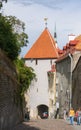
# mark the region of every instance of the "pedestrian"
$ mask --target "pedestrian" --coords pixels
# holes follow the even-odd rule
[[[55,119],[59,118],[59,102],[56,102],[56,110]]]
[[[64,109],[64,118],[66,121],[66,109]]]
[[[71,108],[69,112],[70,122],[71,125],[73,125],[74,121],[75,112],[73,108]]]
[[[29,112],[28,110],[25,114],[25,121],[29,121],[30,119]]]
[[[81,123],[81,109],[80,108],[76,111],[77,119],[77,125],[80,125]]]

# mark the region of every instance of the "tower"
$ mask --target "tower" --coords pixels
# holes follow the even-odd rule
[[[26,107],[29,107],[30,113],[30,118],[35,118],[39,117],[42,118],[43,114],[43,112],[47,112],[49,116],[49,95],[48,88],[49,90],[48,86],[49,88],[48,81],[48,69],[49,71],[52,65],[58,57],[58,52],[56,46],[56,44],[53,37],[52,36],[47,27],[47,18],[46,20],[45,26],[46,24],[46,26],[44,30],[39,37],[35,42],[28,52],[26,54],[24,58],[25,60],[25,65],[26,65],[33,68],[36,74],[36,79],[38,80],[33,80],[28,91],[29,99],[27,103],[28,103],[28,106]]]

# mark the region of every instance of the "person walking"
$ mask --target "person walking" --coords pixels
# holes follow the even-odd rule
[[[73,108],[71,108],[69,112],[70,122],[71,125],[73,125],[74,121],[75,112]]]
[[[56,102],[56,110],[55,119],[59,118],[59,102]]]
[[[66,109],[64,109],[64,118],[66,121]]]
[[[77,113],[77,125],[80,125],[81,123],[81,109],[79,108],[76,113]]]

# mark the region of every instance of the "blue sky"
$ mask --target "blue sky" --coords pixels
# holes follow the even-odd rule
[[[8,15],[12,15],[17,17],[24,22],[25,22],[26,26],[26,32],[28,35],[29,39],[29,43],[28,47],[24,47],[22,50],[21,56],[24,56],[29,49],[32,45],[37,39],[42,32],[44,30],[45,26],[44,18],[47,17],[48,19],[47,23],[49,24],[47,25],[49,30],[52,35],[54,34],[55,23],[56,23],[57,39],[58,45],[61,49],[68,41],[68,35],[71,34],[75,34],[76,36],[81,34],[81,0],[8,0],[8,3],[6,4],[4,4],[3,10],[4,14]]]

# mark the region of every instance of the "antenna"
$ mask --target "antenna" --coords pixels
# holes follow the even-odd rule
[[[45,28],[47,28],[47,22],[48,18],[44,18],[45,24]]]

